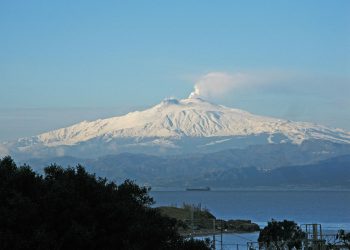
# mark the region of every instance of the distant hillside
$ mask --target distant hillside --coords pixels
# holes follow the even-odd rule
[[[215,187],[238,188],[242,187],[247,188],[255,187],[258,188],[270,187],[291,189],[298,188],[341,188],[350,189],[350,155],[346,155],[318,162],[318,163],[300,166],[290,166],[269,170],[258,169],[253,167],[238,169],[230,169],[222,171],[218,171],[211,173],[207,173],[201,176],[194,178],[190,181],[192,185],[202,185]]]
[[[350,154],[331,158],[324,160],[323,157],[327,154],[309,154],[311,145],[303,146],[309,149],[304,151],[296,150],[291,150],[292,145],[286,145],[284,151],[272,145],[263,147],[253,146],[246,150],[232,150],[204,155],[193,155],[174,157],[161,157],[138,154],[123,154],[102,157],[97,159],[80,159],[72,157],[62,157],[46,159],[32,159],[26,162],[38,171],[43,167],[53,163],[60,164],[64,166],[82,164],[90,171],[95,173],[99,176],[106,177],[120,182],[127,178],[135,180],[139,183],[161,188],[184,188],[188,186],[208,186],[216,188],[232,188],[271,187],[292,188],[297,187],[324,188],[350,188]],[[329,152],[334,147],[339,147],[339,145],[328,144]],[[346,153],[348,149],[344,146],[337,151]]]

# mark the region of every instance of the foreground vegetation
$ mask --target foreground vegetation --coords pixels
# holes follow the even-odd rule
[[[86,172],[82,166],[67,169],[54,165],[45,168],[43,176],[37,174],[28,166],[17,167],[13,160],[9,157],[4,157],[0,162],[0,249],[137,249],[209,249],[208,244],[202,241],[192,240],[187,240],[179,235],[177,228],[176,220],[162,215],[158,210],[150,207],[153,201],[146,188],[142,188],[128,180],[119,185],[101,178],[97,178],[93,175]]]
[[[186,249],[190,250],[210,249],[210,241],[187,240],[180,234],[187,235],[194,232],[200,234],[207,230],[213,232],[213,221],[215,221],[215,231],[241,232],[254,231],[258,229],[256,224],[243,220],[218,221],[208,210],[185,204],[182,208],[170,207],[152,208],[153,200],[148,194],[148,189],[140,187],[128,180],[119,185],[88,173],[82,166],[67,169],[54,165],[45,168],[44,175],[38,175],[28,166],[17,167],[13,160],[9,157],[4,157],[0,162],[0,249],[103,249]],[[306,236],[294,221],[283,221],[279,222],[273,220],[261,231],[258,239],[260,247],[281,249],[286,248],[300,248]],[[335,243],[327,245],[328,249],[338,249],[338,245],[350,247],[350,233],[340,230]]]
[[[306,238],[306,235],[297,224],[293,221],[283,220],[285,221],[277,221],[273,220],[267,223],[269,224],[260,232],[258,240],[259,243],[265,247],[263,248],[270,249],[301,249],[303,240]]]

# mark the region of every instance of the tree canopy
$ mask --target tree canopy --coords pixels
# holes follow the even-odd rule
[[[136,249],[209,249],[207,244],[203,241],[189,240],[184,239],[178,234],[175,220],[162,216],[158,210],[151,207],[153,200],[148,194],[148,189],[137,185],[129,179],[119,185],[89,173],[80,165],[74,168],[63,168],[57,165],[52,165],[46,168],[43,175],[36,174],[28,165],[17,167],[11,157],[4,157],[0,162],[0,249]]]
[[[294,247],[297,249],[301,249],[302,241],[306,236],[299,226],[293,221],[284,220],[282,221],[277,221],[273,220],[267,223],[269,224],[260,232],[258,240],[259,244],[263,247],[267,248],[284,249],[286,248],[291,249]]]
[[[346,231],[342,229],[340,230],[339,230],[336,237],[342,244],[350,249],[350,232],[344,232]]]

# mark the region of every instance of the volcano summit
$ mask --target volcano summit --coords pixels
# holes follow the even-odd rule
[[[58,156],[67,155],[83,157],[99,156],[124,152],[155,154],[172,154],[213,152],[225,149],[236,148],[243,148],[249,145],[274,144],[289,143],[299,145],[306,141],[329,142],[343,144],[350,144],[350,133],[340,129],[334,129],[312,123],[298,122],[255,115],[245,111],[214,104],[196,97],[185,99],[166,99],[157,105],[143,111],[137,111],[121,116],[91,121],[84,121],[68,127],[55,130],[31,137],[18,139],[17,141],[6,142],[2,144],[2,151],[20,158]]]

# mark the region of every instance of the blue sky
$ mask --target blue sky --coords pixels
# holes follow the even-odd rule
[[[14,1],[0,1],[0,141],[31,135],[74,123],[84,119],[93,119],[121,114],[137,108],[146,108],[170,96],[186,98],[192,90],[194,83],[202,76],[211,72],[223,72],[234,75],[241,72],[264,78],[263,84],[247,84],[233,89],[224,96],[213,97],[214,101],[260,114],[295,120],[311,121],[350,130],[350,0],[277,1],[195,1],[191,0],[165,1]]]

